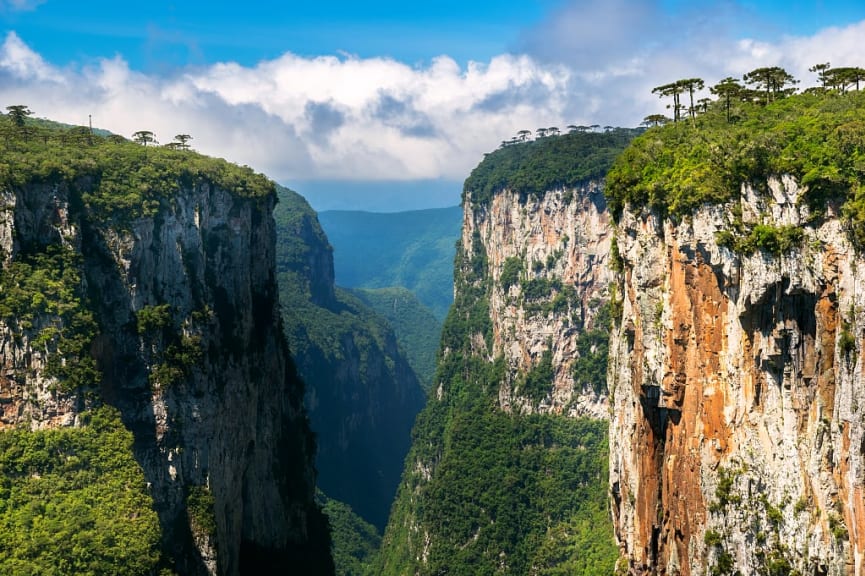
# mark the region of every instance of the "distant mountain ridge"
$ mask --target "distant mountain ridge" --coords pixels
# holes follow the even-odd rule
[[[337,284],[350,288],[377,288],[400,286],[407,288],[442,321],[453,301],[453,261],[462,223],[462,209],[456,207],[392,213],[381,213],[357,211],[327,211],[319,213],[319,220],[334,250],[334,262]]]

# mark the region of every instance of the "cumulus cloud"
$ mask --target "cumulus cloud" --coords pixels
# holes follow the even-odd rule
[[[0,45],[0,105],[27,104],[37,115],[82,125],[92,113],[94,124],[127,136],[138,130],[152,130],[164,142],[179,133],[193,134],[198,150],[255,167],[278,180],[404,180],[437,179],[462,180],[485,154],[521,129],[578,124],[635,126],[648,114],[664,111],[664,103],[651,94],[651,87],[685,77],[703,77],[709,85],[726,76],[738,76],[759,66],[781,65],[808,85],[814,81],[807,67],[826,60],[837,66],[863,64],[860,39],[865,36],[865,22],[825,30],[808,37],[784,37],[773,42],[719,33],[728,14],[684,18],[682,26],[660,13],[656,0],[575,0],[523,39],[520,52],[461,66],[445,55],[415,67],[389,58],[362,58],[351,55],[304,57],[289,53],[250,67],[230,62],[174,70],[167,74],[145,74],[134,70],[119,56],[81,67],[58,67],[48,63],[13,32]],[[624,16],[606,6],[621,7]],[[676,35],[666,32],[675,24]]]
[[[661,0],[569,0],[543,22],[525,34],[517,48],[541,62],[563,65],[570,71],[569,98],[564,114],[569,117],[590,116],[597,123],[616,125],[635,125],[648,114],[665,112],[665,103],[650,93],[653,87],[683,78],[696,77],[705,79],[707,87],[728,76],[741,78],[744,73],[762,66],[782,66],[801,80],[803,87],[816,84],[816,77],[807,69],[814,64],[829,61],[835,66],[862,66],[865,59],[860,40],[865,32],[865,21],[838,28],[828,28],[806,37],[786,35],[772,41],[737,37],[736,32],[744,22],[760,27],[755,15],[736,2],[700,2],[698,7],[683,3],[684,11],[671,12]]]
[[[249,68],[231,62],[177,71],[172,75],[148,75],[132,70],[122,58],[105,59],[90,67],[60,69],[47,63],[12,32],[0,46],[0,98],[4,103],[26,103],[36,114],[83,125],[92,113],[94,124],[127,136],[140,129],[152,130],[165,142],[178,133],[190,133],[199,150],[253,166],[280,180],[303,179],[380,179],[463,178],[484,154],[521,127],[552,124],[560,118],[567,99],[568,71],[560,65],[540,64],[527,56],[501,55],[484,64],[474,62],[462,67],[448,57],[438,57],[425,66],[411,66],[386,58],[361,59],[353,56],[305,58],[289,53]],[[496,106],[481,105],[510,92],[532,97],[504,99]]]

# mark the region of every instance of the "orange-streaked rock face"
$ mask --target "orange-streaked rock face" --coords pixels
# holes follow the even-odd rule
[[[738,206],[706,207],[678,224],[647,214],[624,213],[616,235],[625,266],[617,284],[622,316],[613,334],[608,382],[611,390],[610,467],[613,516],[619,542],[631,573],[701,575],[709,572],[763,574],[766,567],[805,574],[865,575],[865,367],[861,356],[865,323],[865,259],[851,247],[833,206],[825,219],[811,222],[806,208],[797,202],[801,190],[795,181],[787,177],[768,181],[768,192],[761,195],[745,185]],[[805,231],[803,244],[783,254],[740,254],[717,244],[716,232],[732,229],[737,211],[746,224],[797,225]]]

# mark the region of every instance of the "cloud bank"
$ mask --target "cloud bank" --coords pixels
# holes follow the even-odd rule
[[[282,182],[301,180],[376,180],[463,179],[482,157],[520,129],[577,124],[636,126],[647,114],[664,111],[664,104],[651,94],[651,87],[685,77],[700,76],[710,84],[728,75],[737,76],[759,66],[782,65],[807,85],[812,82],[808,66],[829,60],[835,66],[865,64],[860,38],[865,37],[865,22],[821,31],[811,37],[784,37],[774,42],[735,38],[723,32],[724,14],[688,18],[686,26],[662,14],[654,1],[582,0],[567,4],[521,40],[515,53],[461,66],[445,55],[414,67],[389,58],[361,58],[350,55],[303,57],[291,53],[247,67],[228,62],[149,75],[131,69],[120,55],[77,67],[58,67],[45,60],[12,31],[0,45],[0,107],[25,103],[38,115],[73,124],[86,124],[90,114],[95,125],[128,137],[137,130],[151,130],[165,143],[179,133],[192,134],[198,150],[250,165]],[[0,4],[22,6],[28,3],[17,0]]]

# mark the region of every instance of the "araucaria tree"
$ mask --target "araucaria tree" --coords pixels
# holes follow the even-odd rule
[[[134,142],[141,144],[146,147],[148,143],[157,143],[154,132],[149,131],[140,131],[133,133],[132,138]]]
[[[652,114],[645,117],[641,125],[648,127],[654,127],[661,126],[668,123],[671,119],[662,114]]]
[[[827,82],[826,71],[830,69],[831,64],[828,62],[816,64],[808,69],[811,72],[815,72],[818,74],[818,78],[823,88],[827,88]]]
[[[25,127],[25,118],[33,114],[31,112],[26,105],[12,105],[6,107],[9,117],[14,125],[20,128]]]
[[[190,148],[188,142],[194,138],[188,134],[179,134],[174,137],[175,144],[177,144],[177,148],[183,150],[189,150]]]
[[[694,104],[694,92],[704,89],[704,81],[699,78],[690,78],[677,81],[676,84],[680,86],[683,93],[686,89],[689,94],[689,112],[692,122],[694,121],[696,114],[696,110]]]
[[[685,91],[685,86],[679,82],[675,82],[663,85],[653,88],[652,93],[656,94],[660,97],[673,97],[673,116],[674,122],[678,122],[680,118],[680,112],[682,108],[680,101],[680,95]]]
[[[854,84],[857,91],[860,89],[860,83],[865,81],[865,69],[858,67],[839,67],[825,70],[823,73],[824,85],[843,93],[847,92]]]
[[[727,122],[731,122],[731,101],[741,98],[744,88],[737,80],[732,77],[727,77],[714,86],[710,87],[710,92],[724,102]]]
[[[759,89],[763,90],[765,94],[765,104],[782,97],[792,94],[796,90],[793,87],[798,81],[784,69],[779,67],[761,67],[745,74],[742,79],[749,85],[754,85]]]

